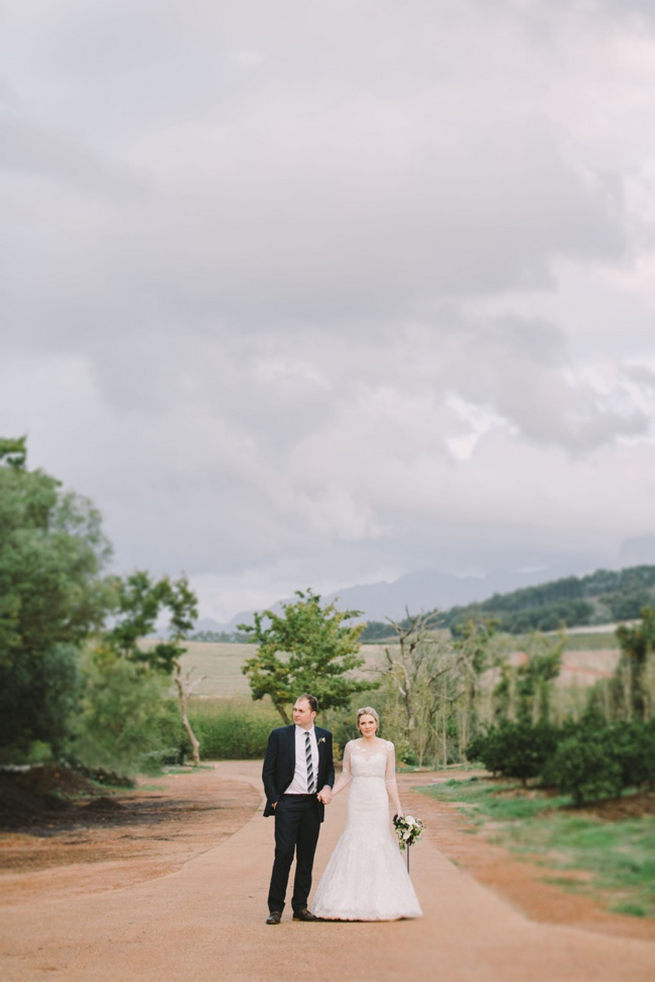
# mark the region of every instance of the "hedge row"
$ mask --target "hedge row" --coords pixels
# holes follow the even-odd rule
[[[543,785],[556,788],[559,792],[571,795],[576,804],[618,796],[625,787],[655,787],[655,720],[608,723],[594,715],[577,722],[570,721],[559,727],[543,722],[534,724],[527,720],[502,721],[477,736],[467,747],[467,759],[480,761],[491,773],[519,779],[525,784],[529,778],[538,778]]]
[[[199,702],[194,706],[190,715],[190,721],[195,734],[200,743],[201,758],[206,760],[235,759],[261,759],[264,755],[269,734],[274,727],[282,725],[282,721],[275,712],[265,712],[249,703],[245,706],[234,702],[221,703],[217,701],[204,704]]]

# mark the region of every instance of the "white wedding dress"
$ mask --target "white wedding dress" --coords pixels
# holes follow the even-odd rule
[[[422,912],[407,870],[405,859],[391,830],[389,812],[389,796],[397,802],[394,746],[389,741],[377,740],[373,753],[362,746],[362,741],[350,741],[345,748],[342,774],[335,786],[335,791],[350,782],[346,827],[328,862],[311,905],[311,910],[316,916],[327,919],[371,921],[421,917]]]

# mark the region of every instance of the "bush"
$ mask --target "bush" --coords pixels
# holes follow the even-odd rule
[[[55,758],[63,752],[70,734],[71,724],[78,709],[80,682],[77,664],[77,650],[72,645],[56,644],[37,654],[26,651],[21,659],[12,664],[0,664],[0,763],[39,763]]]
[[[256,707],[248,701],[214,701],[192,705],[190,712],[190,721],[194,732],[200,743],[201,759],[258,759],[263,758],[271,729],[282,724],[278,715],[272,711]]]
[[[605,738],[610,745],[614,755],[621,768],[623,787],[637,787],[655,783],[655,719],[646,723],[640,721],[622,722],[608,725]]]
[[[469,759],[479,760],[493,773],[520,779],[525,786],[528,779],[538,777],[546,762],[554,751],[557,741],[557,731],[555,727],[544,721],[533,723],[526,719],[515,721],[504,720],[478,736],[466,747],[466,754]]]
[[[161,762],[158,754],[166,748],[179,745],[181,731],[179,716],[172,701],[163,697],[169,680],[159,674],[145,673],[135,664],[106,649],[97,649],[89,654],[85,668],[86,683],[82,700],[82,711],[76,721],[74,738],[69,748],[73,759],[87,768],[103,768],[127,775],[157,771]]]
[[[480,762],[493,774],[499,774],[503,763],[502,741],[499,736],[499,727],[495,725],[477,734],[469,743],[465,749],[466,758],[470,761]]]
[[[545,783],[556,786],[560,791],[571,795],[577,805],[619,795],[623,782],[622,768],[617,755],[602,731],[596,731],[595,738],[593,732],[582,727],[577,734],[567,737],[560,742],[544,769],[543,776]]]

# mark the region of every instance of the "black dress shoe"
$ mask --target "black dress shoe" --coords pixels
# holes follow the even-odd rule
[[[294,911],[293,916],[293,920],[308,921],[317,921],[320,919],[312,913],[307,907],[305,907]]]
[[[271,911],[267,919],[266,920],[266,924],[272,925],[276,925],[280,923],[281,919],[282,913],[281,911]]]

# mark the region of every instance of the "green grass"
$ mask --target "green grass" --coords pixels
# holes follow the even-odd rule
[[[570,800],[567,796],[549,797],[538,791],[523,791],[519,785],[510,782],[500,783],[473,778],[468,780],[452,781],[422,790],[439,800],[457,803],[471,821],[474,830],[491,826],[490,838],[522,857],[543,866],[546,870],[563,873],[561,877],[544,875],[544,879],[575,891],[590,894],[613,911],[640,917],[655,917],[655,816],[613,821],[605,820],[591,813],[583,815],[570,811]],[[573,870],[585,874],[582,878],[570,879],[565,874]]]
[[[268,700],[253,702],[248,696],[228,699],[208,699],[192,701],[189,708],[189,716],[192,728],[200,743],[201,755],[204,760],[225,759],[263,759],[269,734],[272,728],[281,725],[282,720]]]
[[[212,770],[214,765],[206,764],[201,764],[195,767],[190,766],[165,766],[163,770],[166,775],[171,775],[190,774],[195,773],[200,770]]]

